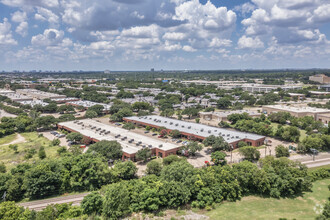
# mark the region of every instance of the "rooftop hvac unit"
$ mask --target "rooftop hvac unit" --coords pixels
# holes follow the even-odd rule
[[[209,130],[208,133],[211,133],[211,130]]]
[[[178,126],[178,124],[175,124],[175,126]]]
[[[227,137],[231,136],[229,135],[231,134],[227,134]]]
[[[180,127],[184,128],[186,126],[183,125]]]
[[[174,122],[170,122],[170,125],[174,124],[172,123]]]
[[[236,136],[236,138],[239,138],[239,136]]]
[[[167,123],[167,121],[164,121],[164,123]]]
[[[138,144],[142,144],[141,140],[140,142],[139,140]]]
[[[188,126],[188,129],[191,129],[191,126]]]
[[[225,136],[225,134],[222,134],[222,136]]]
[[[199,130],[202,132],[205,130],[203,129]]]
[[[157,121],[157,119],[154,119],[154,121]]]
[[[152,148],[152,145],[148,145],[149,148]]]
[[[164,146],[161,144],[160,143],[159,148],[162,148]]]

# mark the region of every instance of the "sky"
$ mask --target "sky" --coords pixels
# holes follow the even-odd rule
[[[306,68],[330,68],[330,0],[325,0],[0,0],[0,70],[53,70],[57,71],[82,70],[150,70],[151,68],[169,70],[259,69]]]

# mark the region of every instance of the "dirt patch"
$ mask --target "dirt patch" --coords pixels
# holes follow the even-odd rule
[[[16,139],[11,142],[7,144],[1,145],[4,146],[15,144],[24,143],[26,142],[26,139],[22,136],[19,134],[17,134]]]

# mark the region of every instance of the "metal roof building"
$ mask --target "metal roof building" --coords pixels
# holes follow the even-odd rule
[[[243,141],[253,146],[258,146],[263,145],[266,136],[264,136],[232,130],[221,128],[190,122],[183,121],[175,119],[158,116],[152,115],[148,116],[136,117],[138,116],[128,117],[124,118],[124,121],[131,122],[140,125],[154,127],[156,128],[163,127],[170,131],[174,130],[178,130],[182,135],[187,137],[190,139],[203,140],[208,137],[212,135],[217,136],[222,136],[226,142],[233,145],[233,147],[237,147],[238,142]]]
[[[104,140],[112,141],[116,141],[120,143],[123,149],[123,159],[130,159],[134,160],[135,154],[141,149],[145,148],[149,148],[152,150],[152,154],[156,156],[165,157],[171,154],[175,154],[180,147],[180,146],[172,143],[166,142],[162,140],[135,133],[136,132],[129,131],[120,127],[104,124],[91,119],[83,119],[85,120],[63,122],[58,124],[58,127],[72,132],[76,132],[80,133],[91,142],[96,142]]]

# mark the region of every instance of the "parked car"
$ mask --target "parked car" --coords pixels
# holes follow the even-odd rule
[[[163,138],[164,136],[163,135],[159,135],[158,138]]]
[[[60,134],[56,137],[62,138],[66,136],[64,134]]]
[[[143,132],[146,134],[150,132],[148,131]]]
[[[158,133],[153,133],[152,136],[156,136],[157,134]]]
[[[179,140],[175,143],[181,143],[183,141]]]

